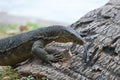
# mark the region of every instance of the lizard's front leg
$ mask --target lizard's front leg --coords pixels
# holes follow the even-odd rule
[[[44,45],[44,41],[42,40],[37,40],[39,41],[35,41],[32,47],[32,53],[42,60],[43,62],[48,63],[51,65],[53,64],[50,62],[55,62],[59,61],[59,60],[61,56],[48,54],[46,50],[45,52]]]

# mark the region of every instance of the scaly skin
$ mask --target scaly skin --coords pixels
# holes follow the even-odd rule
[[[27,59],[32,57],[33,55],[31,50],[33,45],[35,41],[42,40],[44,41],[44,46],[49,43],[53,41],[60,42],[72,42],[76,44],[84,45],[84,42],[82,38],[76,31],[69,27],[59,26],[48,26],[50,27],[41,28],[27,32],[16,35],[11,37],[5,38],[0,40],[0,65],[14,65]],[[85,54],[84,58],[88,58],[87,57],[87,51],[85,48]],[[44,58],[46,55],[43,54]],[[41,54],[40,56],[42,57]],[[86,59],[85,60],[86,63]]]

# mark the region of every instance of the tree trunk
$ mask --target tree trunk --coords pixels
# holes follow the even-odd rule
[[[55,63],[56,66],[57,64],[57,68],[47,65],[42,64],[40,65],[37,60],[32,62],[28,64],[26,64],[17,68],[15,68],[19,71],[17,72],[26,73],[26,72],[34,74],[47,76],[47,78],[54,80],[119,80],[120,78],[120,1],[118,0],[110,0],[106,5],[100,8],[94,10],[88,13],[83,17],[79,20],[72,24],[71,27],[73,28],[80,33],[81,36],[86,40],[86,44],[88,45],[89,52],[90,52],[88,61],[87,65],[84,65],[82,61],[83,57],[83,50],[82,46],[76,45],[70,43],[65,44],[61,43],[52,43],[48,45],[50,46],[46,46],[46,49],[49,51],[53,51],[53,52],[57,51],[62,54],[65,53],[69,55],[69,58],[65,57],[67,58],[67,62],[63,62],[63,63],[67,63],[67,66],[59,63],[60,64]],[[69,49],[70,49],[72,54],[73,54],[71,58],[70,55]],[[62,65],[63,66],[58,66],[58,65]],[[69,51],[64,51],[67,50]]]

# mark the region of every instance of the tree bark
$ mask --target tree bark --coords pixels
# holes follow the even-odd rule
[[[62,43],[52,43],[48,45],[50,46],[45,46],[49,53],[49,51],[53,51],[53,54],[56,50],[57,52],[62,54],[64,53],[69,55],[69,59],[67,58],[68,61],[61,64],[54,63],[57,65],[57,68],[53,67],[49,65],[39,64],[39,61],[35,60],[28,64],[26,64],[22,66],[17,67],[18,72],[26,73],[27,72],[29,73],[42,75],[47,76],[47,78],[54,80],[119,80],[120,78],[120,1],[118,0],[110,0],[106,5],[100,8],[94,10],[88,13],[83,17],[78,20],[70,26],[80,33],[81,36],[85,39],[86,43],[86,45],[88,45],[89,52],[90,52],[89,56],[88,63],[87,65],[84,65],[82,61],[83,59],[83,50],[84,50],[82,46],[76,45],[69,43],[64,44]],[[62,64],[64,63],[68,63],[69,66],[66,66]],[[70,57],[69,53],[70,55],[69,49],[70,51],[71,49],[72,57]],[[69,51],[66,51],[64,50],[68,50]]]

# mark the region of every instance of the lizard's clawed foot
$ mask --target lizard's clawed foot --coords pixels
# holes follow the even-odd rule
[[[63,57],[63,56],[59,54],[60,55],[56,54],[52,54],[54,55],[48,55],[47,58],[48,56],[47,60],[51,62],[56,62],[60,61]]]

